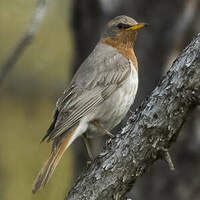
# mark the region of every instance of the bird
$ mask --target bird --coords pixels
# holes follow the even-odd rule
[[[117,125],[118,125],[125,116],[133,103],[138,89],[138,64],[136,56],[134,52],[134,46],[138,30],[146,26],[146,23],[139,23],[132,18],[124,15],[116,17],[107,23],[102,33],[99,41],[91,53],[80,66],[72,79],[70,84],[63,92],[57,102],[53,120],[46,134],[41,141],[52,142],[52,149],[48,160],[46,161],[36,177],[34,182],[32,192],[34,193],[45,186],[55,169],[65,151],[72,143],[76,139],[80,136],[83,137],[89,156],[92,157],[92,155],[88,143],[88,138],[95,137],[100,134],[106,134],[112,137],[113,135],[109,132]]]

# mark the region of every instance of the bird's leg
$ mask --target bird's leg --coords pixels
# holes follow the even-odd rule
[[[91,149],[89,144],[88,139],[85,135],[82,136],[87,152],[89,157],[92,162],[94,159],[94,158],[92,154]]]
[[[104,128],[101,123],[97,122],[99,121],[94,121],[93,124],[97,127],[101,129],[103,130],[101,131],[105,131],[103,132],[111,138],[114,138],[114,135]]]

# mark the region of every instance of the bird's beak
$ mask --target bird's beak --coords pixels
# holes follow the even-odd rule
[[[149,25],[146,23],[139,23],[126,29],[127,30],[137,30],[147,26]]]

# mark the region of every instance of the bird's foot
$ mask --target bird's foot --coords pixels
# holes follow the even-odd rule
[[[97,128],[101,129],[104,133],[105,134],[109,136],[110,138],[114,138],[114,135],[111,133],[106,129],[105,129],[101,123],[97,121],[94,121],[93,123]]]

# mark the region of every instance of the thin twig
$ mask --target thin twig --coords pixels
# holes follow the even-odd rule
[[[38,0],[37,5],[36,3],[36,8],[34,12],[30,22],[27,28],[27,29],[22,37],[19,41],[14,49],[0,69],[0,86],[8,74],[14,66],[24,51],[26,47],[28,47],[31,43],[34,36],[38,31],[39,30],[39,26],[41,23],[45,15],[46,11],[46,0]]]
[[[168,165],[170,170],[173,171],[175,170],[174,164],[173,164],[171,156],[168,149],[163,148],[161,149],[160,149],[162,153],[162,158],[166,161]]]

